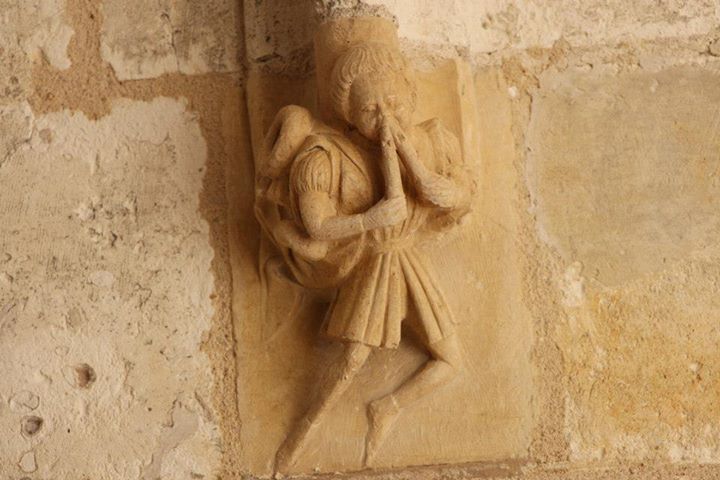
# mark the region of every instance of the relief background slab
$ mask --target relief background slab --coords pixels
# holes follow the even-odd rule
[[[516,175],[512,165],[514,154],[507,89],[493,71],[473,78],[466,64],[450,62],[418,74],[418,122],[438,116],[461,140],[466,159],[478,173],[479,189],[472,212],[463,225],[440,241],[424,245],[422,250],[437,271],[439,282],[460,322],[458,333],[467,360],[462,375],[435,396],[402,413],[377,460],[378,468],[515,459],[526,457],[531,434],[533,379],[530,356],[532,333],[530,317],[522,302],[521,270],[524,262],[512,234],[519,224],[516,209]],[[303,294],[302,289],[289,283],[272,286],[266,299],[257,264],[261,245],[259,228],[254,221],[252,207],[253,166],[238,162],[229,172],[230,237],[233,274],[233,303],[239,373],[238,392],[242,422],[243,463],[252,474],[270,474],[274,454],[294,420],[303,412],[324,362],[338,346],[317,336],[327,304]],[[399,349],[374,352],[361,373],[311,441],[312,445],[296,467],[298,472],[352,471],[361,468],[363,444],[367,428],[366,403],[388,392],[418,368],[426,357],[404,340]],[[255,73],[249,78],[249,121],[255,146],[279,108],[292,102],[312,109],[315,104],[315,78],[301,81]]]

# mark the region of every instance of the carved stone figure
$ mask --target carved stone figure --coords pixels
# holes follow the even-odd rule
[[[397,348],[402,334],[409,333],[429,355],[427,363],[389,394],[371,402],[367,407],[368,425],[364,456],[365,465],[370,465],[401,411],[448,383],[462,367],[462,357],[454,327],[454,318],[430,268],[414,246],[422,238],[453,226],[470,208],[471,182],[466,172],[458,139],[436,119],[413,125],[412,118],[417,100],[412,71],[396,46],[362,40],[345,48],[333,65],[327,90],[332,112],[323,122],[299,106],[286,106],[277,115],[268,132],[257,177],[256,213],[266,235],[280,252],[294,280],[307,289],[331,289],[334,293],[321,330],[324,335],[345,345],[341,357],[322,367],[326,371],[308,411],[289,433],[276,455],[276,469],[283,473],[301,456],[310,432],[322,423],[324,415],[336,404],[375,348]]]

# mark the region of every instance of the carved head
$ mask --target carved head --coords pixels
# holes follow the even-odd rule
[[[357,128],[360,133],[372,140],[378,140],[379,131],[383,117],[388,116],[393,117],[404,129],[409,128],[416,101],[416,89],[411,70],[406,61],[399,51],[380,43],[364,42],[350,48],[338,59],[333,69],[331,79],[331,95],[334,111],[343,120]]]

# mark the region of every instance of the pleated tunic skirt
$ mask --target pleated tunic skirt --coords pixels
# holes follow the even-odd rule
[[[451,311],[428,266],[413,246],[406,246],[396,249],[390,249],[374,254],[355,268],[353,273],[340,288],[328,311],[324,329],[328,336],[342,340],[362,343],[374,347],[397,348],[401,338],[402,323],[410,314],[415,327],[428,344],[432,344],[452,334],[455,324]]]

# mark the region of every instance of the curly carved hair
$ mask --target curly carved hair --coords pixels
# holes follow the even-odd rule
[[[377,42],[364,42],[350,48],[340,56],[336,62],[332,71],[331,78],[332,91],[330,92],[333,108],[336,114],[347,122],[352,123],[350,119],[350,95],[353,84],[360,75],[367,74],[392,73],[399,74],[404,80],[405,86],[410,94],[413,109],[415,105],[417,92],[412,73],[405,59],[398,50]]]

